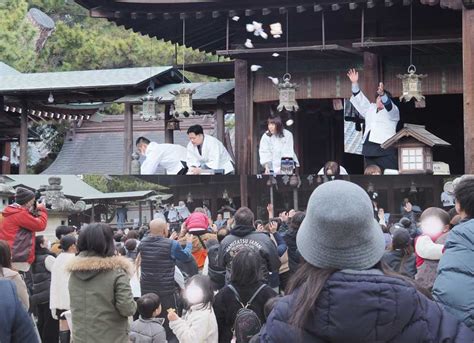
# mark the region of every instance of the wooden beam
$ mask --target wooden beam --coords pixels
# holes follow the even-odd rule
[[[133,148],[134,144],[133,139],[133,104],[125,104],[124,123],[124,153],[123,162],[124,160],[123,169],[123,173],[128,176],[131,172],[131,165]]]
[[[23,101],[22,106],[21,118],[20,127],[20,157],[19,174],[27,174],[27,167],[28,155],[27,151],[28,145],[28,105],[26,101]]]
[[[217,137],[220,141],[224,143],[225,141],[225,113],[223,108],[219,106],[216,111],[216,125]]]
[[[465,164],[465,173],[474,174],[474,90],[474,9],[469,9],[463,8],[462,19],[463,43],[463,83],[464,105],[464,130]]]
[[[303,52],[307,51],[320,52],[327,52],[334,51],[343,52],[356,55],[361,55],[360,51],[350,48],[335,44],[327,44],[323,45],[296,46],[292,47],[277,47],[265,48],[245,49],[221,50],[216,50],[216,54],[226,56],[242,55],[263,54],[282,53],[287,51],[290,52]]]
[[[363,90],[365,94],[375,94],[378,86],[379,80],[379,63],[377,55],[369,52],[364,52],[364,63],[363,78],[361,84]]]
[[[252,105],[250,89],[251,89],[251,74],[250,74],[248,62],[244,60],[237,59],[235,62],[235,108],[236,126],[235,145],[237,172],[241,176],[241,183],[240,188],[242,200],[242,206],[246,206],[248,195],[246,176],[251,174],[250,171],[250,154],[251,138],[250,121],[252,113]],[[244,183],[242,178],[246,178]]]

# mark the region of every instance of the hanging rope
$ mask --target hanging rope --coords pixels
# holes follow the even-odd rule
[[[413,27],[413,1],[410,5],[410,66],[413,66]]]
[[[289,68],[289,12],[287,9],[286,14],[286,28],[287,32],[286,37],[286,74],[288,74]]]
[[[185,39],[186,23],[186,19],[184,15],[183,18],[183,58],[182,75],[182,83],[185,83],[184,75],[185,69],[185,48],[186,50],[185,42],[186,44]]]

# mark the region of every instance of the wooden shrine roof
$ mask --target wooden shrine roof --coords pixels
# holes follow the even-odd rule
[[[235,81],[223,81],[219,82],[210,82],[188,83],[183,84],[181,83],[164,85],[155,89],[153,95],[160,98],[160,102],[165,103],[170,103],[174,101],[174,96],[169,92],[179,90],[183,88],[187,88],[195,90],[197,92],[192,96],[194,104],[216,104],[221,96],[231,93],[234,89],[235,85]],[[140,94],[132,95],[128,95],[115,101],[118,103],[129,103],[138,104],[142,102],[141,98],[147,94],[145,92]]]
[[[450,146],[451,144],[436,136],[430,132],[426,130],[424,125],[405,124],[403,129],[401,130],[395,135],[381,145],[382,149],[387,149],[395,144],[401,139],[407,137],[412,137],[421,142],[431,147],[438,146]]]
[[[245,40],[245,25],[255,20],[268,25],[277,21],[283,23],[287,12],[290,17],[290,44],[295,46],[314,45],[315,39],[319,40],[321,32],[317,29],[316,22],[320,21],[321,13],[326,13],[327,35],[326,40],[337,45],[337,38],[332,41],[335,36],[345,36],[352,39],[360,35],[361,8],[366,8],[367,31],[374,21],[386,22],[390,32],[395,27],[408,27],[408,22],[396,12],[403,7],[407,8],[414,1],[414,15],[417,25],[424,20],[430,21],[434,27],[443,28],[452,16],[448,11],[432,14],[435,7],[439,8],[462,9],[462,0],[357,0],[353,1],[339,0],[323,0],[316,1],[302,0],[297,2],[292,0],[136,0],[111,1],[107,0],[74,0],[79,4],[88,9],[92,17],[104,18],[126,28],[142,34],[179,44],[183,44],[183,19],[186,19],[186,46],[203,51],[213,53],[219,50],[229,50],[242,47]],[[384,9],[393,15],[380,16]],[[301,44],[303,41],[311,44]],[[423,18],[425,13],[427,18]]]

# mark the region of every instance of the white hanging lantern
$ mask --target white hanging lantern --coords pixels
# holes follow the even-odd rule
[[[182,88],[179,90],[169,92],[174,96],[174,110],[171,114],[177,117],[182,116],[187,117],[195,115],[195,111],[193,109],[193,104],[192,95],[196,93],[195,89],[186,88]]]
[[[298,89],[298,85],[290,82],[291,76],[288,72],[283,76],[283,80],[277,86],[279,93],[279,104],[277,110],[280,112],[284,110],[291,112],[295,112],[299,110],[299,107],[296,100],[296,90]]]
[[[408,67],[408,73],[403,75],[397,75],[398,78],[402,79],[402,88],[403,92],[400,98],[400,102],[401,101],[409,102],[413,97],[417,101],[424,101],[425,97],[422,94],[422,84],[421,79],[427,77],[427,75],[416,74],[416,68],[413,64]]]
[[[162,99],[158,97],[154,97],[152,88],[148,88],[148,94],[145,96],[141,98],[142,104],[142,111],[141,120],[145,121],[146,122],[156,120],[158,119],[158,101]]]

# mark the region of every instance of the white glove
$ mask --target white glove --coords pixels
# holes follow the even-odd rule
[[[51,309],[51,313],[52,317],[54,320],[58,320],[57,314],[56,313],[56,309]]]

